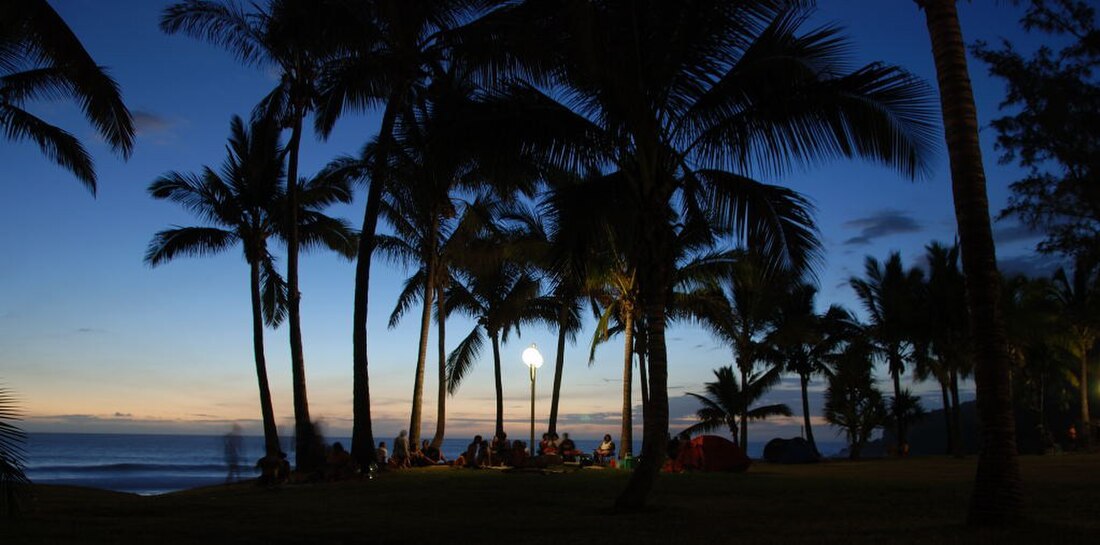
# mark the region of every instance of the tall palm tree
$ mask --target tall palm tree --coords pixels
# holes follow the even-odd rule
[[[134,139],[134,129],[131,115],[122,100],[117,83],[92,58],[69,27],[46,0],[25,0],[0,4],[0,130],[10,141],[32,140],[48,158],[71,172],[94,194],[96,190],[96,176],[92,159],[78,139],[68,132],[36,116],[25,108],[27,102],[42,98],[64,97],[77,103],[98,134],[123,158],[130,157]]]
[[[787,172],[792,166],[838,157],[867,157],[911,175],[923,171],[932,133],[922,84],[898,68],[875,64],[848,71],[837,28],[802,30],[808,11],[781,1],[716,2],[712,0],[659,1],[532,0],[511,4],[472,24],[454,40],[461,46],[463,61],[497,72],[514,68],[539,85],[516,85],[502,92],[511,106],[481,121],[514,138],[516,153],[541,153],[544,158],[567,167],[582,164],[616,171],[621,192],[604,202],[632,212],[631,239],[624,249],[637,270],[645,323],[650,390],[645,415],[642,460],[616,504],[623,510],[643,506],[663,460],[668,429],[666,310],[673,280],[675,227],[688,215],[712,219],[721,234],[755,238],[783,263],[796,266],[812,255],[815,241],[808,217],[789,192],[784,206],[767,208],[764,195],[777,196],[783,189],[764,185],[750,177]],[[522,113],[523,122],[506,122],[508,114]]]
[[[25,463],[23,445],[26,440],[26,435],[14,422],[20,419],[21,413],[18,409],[17,400],[7,388],[0,388],[0,518],[18,514],[20,504],[30,482],[25,473]]]
[[[561,383],[564,370],[566,340],[575,341],[576,335],[581,328],[581,306],[585,290],[583,272],[574,265],[574,261],[585,257],[571,255],[576,251],[585,251],[565,246],[557,235],[565,230],[557,228],[548,215],[518,203],[502,219],[516,224],[516,245],[521,250],[515,253],[517,259],[528,261],[535,267],[550,286],[549,292],[532,302],[537,312],[541,312],[547,325],[556,329],[557,335],[554,375],[547,432],[555,434],[559,411]]]
[[[172,171],[160,177],[149,186],[151,197],[179,203],[206,222],[206,226],[176,227],[158,232],[150,243],[144,260],[153,267],[182,256],[202,256],[216,254],[240,244],[249,267],[254,351],[267,455],[278,455],[280,448],[268,380],[263,344],[263,325],[276,326],[286,317],[287,286],[276,270],[274,257],[269,249],[269,240],[276,238],[287,239],[287,224],[285,180],[278,125],[263,117],[247,128],[242,120],[236,116],[232,119],[227,158],[219,172],[207,166],[198,175]],[[348,255],[356,238],[345,222],[324,215],[320,210],[333,202],[351,202],[351,193],[346,181],[330,178],[316,178],[300,185],[302,211],[296,215],[301,223],[301,244],[306,247],[323,245]]]
[[[744,407],[753,405],[773,386],[780,381],[783,369],[779,366],[774,366],[762,373],[752,373],[746,382],[740,384],[732,366],[725,366],[713,371],[717,380],[705,384],[706,395],[687,393],[703,404],[696,414],[699,421],[683,431],[688,434],[709,433],[726,427],[736,442],[740,429],[744,429],[744,420],[755,421],[777,416],[791,416],[792,412],[786,404],[774,404],[754,407],[746,412]],[[744,450],[745,444],[739,444]]]
[[[187,0],[168,6],[161,15],[160,28],[168,34],[182,33],[223,47],[246,65],[273,67],[279,71],[279,82],[257,107],[257,115],[278,117],[282,127],[291,131],[286,147],[287,179],[297,180],[304,119],[314,108],[318,99],[317,89],[323,62],[332,53],[332,45],[326,41],[332,33],[324,30],[346,19],[331,8],[333,2],[308,0],[268,0],[264,6],[253,2],[248,10],[233,0]],[[312,470],[323,461],[310,445],[315,434],[309,414],[300,314],[299,265],[298,186],[293,183],[287,186],[287,211],[289,226],[286,276],[288,299],[287,310],[293,385],[297,467]]]
[[[384,187],[390,182],[384,168],[395,143],[395,127],[399,116],[427,89],[432,75],[438,67],[447,63],[447,45],[442,38],[446,33],[474,15],[486,3],[481,0],[448,0],[417,2],[401,0],[368,0],[350,5],[354,8],[339,15],[345,20],[337,39],[343,45],[343,54],[327,64],[320,95],[321,105],[315,124],[323,135],[328,135],[345,108],[360,110],[382,106],[383,112],[376,142],[379,159],[369,173],[370,183],[365,207],[357,256],[353,308],[353,411],[352,454],[361,465],[374,461],[375,452],[371,422],[367,343],[367,325],[371,260],[376,244],[376,233]]]
[[[958,388],[960,378],[966,378],[972,372],[971,341],[968,333],[969,319],[965,303],[965,279],[958,265],[959,251],[958,245],[947,247],[936,241],[925,247],[929,271],[924,293],[925,299],[924,309],[927,314],[925,331],[928,350],[919,355],[914,370],[915,377],[921,381],[933,376],[940,384],[948,436],[948,453],[962,456],[961,423]]]
[[[1088,375],[1089,359],[1100,336],[1100,263],[1089,254],[1082,253],[1076,256],[1072,274],[1067,274],[1064,268],[1058,268],[1053,277],[1054,292],[1059,304],[1059,311],[1063,319],[1067,347],[1078,363],[1076,378],[1079,395],[1079,436],[1087,447],[1091,442],[1091,417],[1089,407],[1089,396],[1090,392]]]
[[[1052,430],[1046,417],[1046,405],[1048,393],[1055,390],[1060,380],[1071,374],[1068,369],[1076,363],[1065,342],[1067,328],[1060,309],[1061,305],[1051,278],[1029,278],[1020,274],[1006,279],[1002,292],[1004,317],[1010,343],[1009,347],[1014,369],[1014,385],[1018,385],[1025,389],[1025,394],[1016,399],[1030,405],[1038,414],[1039,428],[1035,431],[1041,433]]]
[[[979,525],[998,525],[1021,520],[1022,506],[1022,484],[1016,450],[1015,427],[1012,405],[1008,342],[999,305],[1001,281],[997,266],[978,131],[978,120],[967,66],[966,53],[955,0],[914,0],[925,14],[940,91],[941,109],[950,164],[953,194],[963,266],[967,287],[966,293],[974,342],[975,381],[982,434],[977,475],[968,518],[969,523]]]
[[[704,319],[705,326],[721,340],[729,344],[735,357],[742,384],[747,384],[759,365],[773,359],[772,348],[767,341],[767,336],[774,331],[775,323],[784,297],[796,287],[796,276],[786,271],[769,266],[767,257],[752,251],[744,251],[737,256],[729,273],[720,280],[721,286],[716,295],[722,300],[716,311],[709,313]],[[748,405],[741,406],[740,430],[737,442],[745,449],[748,445]]]
[[[527,265],[510,259],[506,234],[499,231],[487,229],[479,240],[471,242],[467,247],[467,258],[457,273],[459,281],[452,282],[447,294],[448,312],[459,312],[476,320],[475,326],[448,356],[448,385],[451,393],[456,392],[463,379],[477,361],[487,335],[492,345],[496,396],[495,435],[503,434],[503,390],[501,370],[500,344],[507,341],[509,334],[514,330],[518,336],[523,325],[544,321],[545,316],[532,302],[539,296],[540,282],[528,269]]]
[[[895,400],[902,399],[901,375],[906,371],[906,365],[914,359],[920,337],[916,332],[924,322],[921,310],[921,291],[923,287],[923,272],[918,268],[904,269],[899,252],[893,252],[884,264],[870,255],[865,259],[865,278],[851,277],[849,283],[862,303],[869,316],[870,322],[865,329],[881,358],[885,359],[893,382]],[[907,428],[900,412],[894,412],[897,435],[897,453],[903,456],[907,449]],[[900,409],[904,405],[898,404],[894,406]]]
[[[815,453],[820,456],[814,436],[810,416],[808,389],[811,378],[816,375],[829,376],[838,351],[853,333],[855,318],[845,309],[837,305],[830,306],[824,314],[817,314],[814,310],[814,299],[818,289],[810,284],[803,283],[795,286],[781,297],[772,331],[765,342],[773,348],[775,356],[787,372],[793,372],[799,376],[802,402],[802,411],[807,440]]]

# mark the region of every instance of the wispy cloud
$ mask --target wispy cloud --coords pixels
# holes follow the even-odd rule
[[[1020,241],[1035,240],[1043,237],[1043,233],[1035,232],[1028,227],[1017,222],[1006,222],[997,223],[993,231],[995,242],[999,245]]]
[[[920,232],[924,227],[907,213],[899,210],[886,209],[877,212],[870,216],[851,220],[844,223],[843,227],[860,230],[859,235],[848,238],[843,244],[847,246],[858,245],[866,245],[879,238],[895,234]]]
[[[998,267],[1002,274],[1007,276],[1018,275],[1023,275],[1031,277],[1048,277],[1063,264],[1057,256],[1034,253],[1025,254],[1007,257],[998,260]]]
[[[138,136],[147,136],[158,133],[162,133],[170,131],[175,124],[168,119],[148,111],[138,110],[134,110],[132,113],[135,131]]]

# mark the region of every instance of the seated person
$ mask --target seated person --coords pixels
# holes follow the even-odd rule
[[[326,466],[325,475],[328,480],[341,480],[350,478],[355,475],[356,465],[353,459],[340,442],[335,442],[326,460]]]
[[[460,457],[466,467],[476,468],[480,467],[479,461],[481,445],[483,441],[481,436],[478,434],[468,446],[463,456]]]
[[[387,464],[389,460],[389,453],[385,441],[379,443],[379,446],[376,452],[376,461],[378,464],[383,466]]]
[[[256,467],[261,470],[261,475],[257,481],[260,486],[271,486],[281,484],[285,482],[289,479],[290,471],[290,466],[285,452],[279,452],[278,455],[268,455],[262,458],[257,462]]]
[[[609,434],[605,434],[603,440],[595,451],[593,455],[597,463],[602,465],[607,463],[614,458],[616,447]]]
[[[511,443],[507,438],[507,434],[501,431],[501,434],[494,437],[491,447],[491,452],[495,465],[511,465]]]
[[[543,433],[541,439],[538,444],[536,455],[540,456],[544,454],[550,440],[549,437],[550,437],[549,433]]]
[[[480,467],[489,467],[493,465],[493,459],[489,441],[483,439],[481,442],[480,448],[477,454],[477,462]]]
[[[423,454],[426,460],[432,465],[436,464],[447,463],[439,448],[429,444],[423,449]]]
[[[512,467],[524,467],[527,463],[528,454],[527,453],[526,444],[522,441],[516,440],[512,442],[511,459]]]
[[[568,433],[564,433],[563,438],[558,448],[564,461],[576,461],[581,452],[577,448],[574,441],[569,437]]]
[[[390,465],[396,468],[404,468],[409,467],[410,461],[410,454],[408,438],[406,430],[401,430],[398,437],[394,440],[394,448]]]
[[[543,455],[550,456],[559,455],[559,439],[557,433],[548,433],[548,439],[543,447]]]

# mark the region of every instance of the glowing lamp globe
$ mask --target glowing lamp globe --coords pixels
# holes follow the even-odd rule
[[[538,369],[543,363],[543,358],[535,344],[533,344],[522,352],[522,360],[525,365],[534,369]]]

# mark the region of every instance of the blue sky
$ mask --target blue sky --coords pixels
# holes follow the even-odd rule
[[[144,190],[157,176],[169,170],[190,171],[221,164],[231,115],[245,115],[276,81],[270,70],[240,66],[224,51],[188,37],[163,35],[156,26],[160,10],[171,2],[136,0],[51,0],[94,58],[117,79],[139,130],[133,158],[125,162],[110,153],[71,104],[40,102],[29,109],[79,136],[94,155],[100,181],[95,199],[69,174],[45,159],[31,144],[4,141],[0,146],[0,297],[0,382],[19,393],[26,406],[26,427],[33,431],[178,432],[220,431],[237,421],[258,434],[258,408],[252,356],[246,265],[238,251],[206,259],[182,259],[152,270],[141,262],[152,234],[168,226],[195,224],[180,207],[150,199]],[[790,186],[813,199],[826,248],[818,306],[839,303],[860,311],[846,280],[861,273],[864,256],[900,251],[906,264],[915,264],[930,240],[949,242],[956,236],[945,152],[939,149],[931,177],[913,182],[879,166],[838,161],[769,181]],[[351,409],[351,302],[353,265],[329,254],[309,254],[302,260],[303,328],[311,409],[337,435],[349,429]],[[934,70],[923,16],[909,0],[821,0],[813,24],[834,22],[846,27],[856,63],[881,61],[902,66],[934,85]],[[371,287],[370,370],[377,435],[390,436],[407,425],[417,341],[415,314],[393,331],[385,326],[405,271],[376,261]],[[587,366],[588,329],[567,352],[561,427],[580,436],[616,433],[621,402],[621,346],[613,341]],[[712,369],[732,362],[732,354],[702,330],[680,325],[669,333],[671,411],[674,418],[689,415],[696,406],[681,394],[701,390]],[[491,430],[493,390],[489,350],[450,403],[448,429],[452,437]],[[518,354],[533,341],[551,362],[555,335],[544,328],[529,328],[503,346],[506,416],[519,431],[529,409],[527,373]],[[1044,38],[1018,31],[1020,10],[991,0],[959,3],[966,40],[1008,38],[1027,51]],[[342,118],[329,140],[303,139],[301,172],[308,176],[338,154],[353,153],[378,130],[376,115]],[[284,434],[290,434],[291,405],[289,359],[285,328],[268,332],[266,346],[276,412]],[[1033,270],[1050,264],[1032,253],[1036,239],[1009,222],[996,224],[999,258],[1010,271]],[[1002,208],[1018,169],[997,163],[991,128],[981,131],[992,210]],[[971,70],[981,125],[996,117],[1005,88],[972,59]],[[424,430],[434,430],[434,361],[428,363]],[[757,425],[754,436],[798,435],[798,421]],[[785,401],[798,413],[796,380],[785,381],[766,401]],[[539,415],[547,414],[551,372],[539,375]],[[360,224],[364,195],[350,205],[330,210]],[[469,331],[472,323],[457,321],[448,325],[450,347]],[[816,381],[813,411],[819,412],[821,383]],[[926,397],[926,407],[939,407],[938,394]],[[832,439],[832,431],[819,429],[819,439]]]

